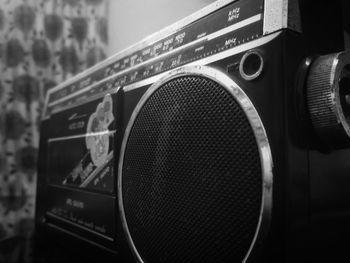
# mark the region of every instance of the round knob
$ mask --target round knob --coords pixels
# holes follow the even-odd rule
[[[243,56],[240,62],[239,67],[239,71],[242,78],[246,80],[253,80],[260,76],[261,72],[262,73],[264,62],[262,55],[256,50],[251,50],[246,53]]]
[[[322,141],[332,148],[344,148],[350,146],[350,59],[350,52],[341,52],[334,54],[320,56],[312,63],[307,81],[307,104],[312,124],[316,132]]]

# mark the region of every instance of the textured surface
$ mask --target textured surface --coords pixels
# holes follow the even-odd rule
[[[0,240],[15,235],[27,235],[33,227],[34,207],[36,187],[36,162],[38,153],[39,129],[39,122],[45,94],[52,87],[104,58],[107,46],[107,28],[106,15],[108,8],[108,0],[95,1],[75,0],[64,0],[60,1],[48,0],[0,0],[0,156]],[[0,262],[5,262],[1,258],[0,251]]]
[[[333,88],[334,84],[331,80],[332,76],[332,68],[335,57],[334,55],[329,55],[318,58],[313,64],[308,82],[307,97],[309,110],[313,124],[316,129],[332,129],[333,127],[338,125],[335,109],[335,96]]]
[[[313,126],[319,137],[331,147],[339,148],[343,148],[350,145],[349,134],[350,134],[349,125],[349,120],[346,119],[348,114],[348,106],[344,101],[349,92],[347,83],[342,81],[349,81],[349,74],[345,66],[350,62],[350,53],[337,53],[318,57],[313,63],[310,69],[309,76],[307,82],[307,104],[309,113]]]
[[[206,78],[187,76],[170,81],[156,90],[147,101],[141,110],[130,133],[125,152],[122,179],[122,191],[126,220],[133,240],[142,258],[147,262],[241,262],[251,246],[257,227],[261,205],[262,189],[262,179],[259,154],[253,131],[244,113],[232,95],[216,83]]]

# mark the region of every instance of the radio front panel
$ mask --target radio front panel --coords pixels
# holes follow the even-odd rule
[[[205,17],[200,17],[188,24],[179,23],[165,31],[170,31],[167,35],[159,39],[159,35],[155,35],[152,39],[140,43],[136,50],[127,50],[108,60],[89,74],[82,74],[76,79],[71,80],[65,85],[63,84],[49,91],[46,101],[45,113],[42,118],[47,118],[53,113],[74,105],[80,101],[84,101],[106,90],[126,85],[146,79],[158,74],[175,68],[216,54],[259,38],[263,35],[264,5],[264,0],[247,0],[245,1],[234,1],[225,5],[225,1],[219,1],[211,6],[211,10]]]
[[[45,170],[45,191],[50,195],[44,209],[46,219],[50,226],[64,230],[86,239],[96,238],[97,242],[109,247],[117,243],[118,211],[116,198],[117,172],[121,139],[128,120],[133,109],[147,88],[169,71],[188,64],[208,65],[268,42],[275,38],[278,33],[264,36],[264,24],[268,18],[264,16],[266,3],[262,0],[253,0],[237,1],[221,0],[171,26],[126,50],[50,90],[47,95],[43,114],[42,137],[47,138],[41,147],[46,149],[45,167],[39,170]]]
[[[290,8],[297,8],[295,2],[284,0],[220,0],[189,17],[153,35],[50,90],[47,95],[42,119],[40,169],[38,188],[38,207],[42,215],[39,224],[80,241],[104,248],[117,255],[128,244],[127,253],[133,253],[137,262],[175,262],[196,261],[197,255],[205,257],[199,262],[213,262],[213,258],[228,262],[233,258],[240,262],[255,262],[256,255],[268,258],[275,249],[279,254],[271,256],[278,261],[289,245],[290,231],[297,227],[296,239],[304,240],[310,199],[307,181],[311,169],[308,157],[314,142],[309,136],[315,136],[309,123],[298,123],[299,108],[294,108],[295,81],[304,82],[297,71],[309,51],[296,25],[290,27]],[[239,223],[246,224],[250,215],[254,215],[253,223],[243,232]],[[193,248],[182,254],[178,252],[188,248],[186,234],[191,235]],[[259,181],[250,190],[241,190],[255,180]],[[191,228],[188,218],[200,224]],[[254,206],[249,207],[253,200],[247,192],[256,197]],[[253,165],[248,164],[252,155],[256,157]],[[227,222],[219,216],[228,212]],[[186,217],[180,215],[181,208],[187,211]],[[157,89],[165,91],[157,99]],[[255,145],[255,156],[248,146]],[[201,202],[200,194],[207,198],[207,202]],[[142,115],[144,105],[148,105],[146,113]],[[237,113],[226,116],[230,109]],[[303,111],[302,122],[308,120]],[[248,142],[243,139],[251,133]],[[221,188],[227,189],[223,197]],[[220,165],[220,160],[226,160],[224,165]],[[221,229],[231,229],[224,234]],[[186,205],[195,200],[192,207]],[[221,109],[211,113],[212,108]],[[348,172],[342,165],[342,172]],[[219,253],[222,248],[226,254]]]

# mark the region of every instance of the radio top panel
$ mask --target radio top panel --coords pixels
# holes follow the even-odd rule
[[[204,58],[285,28],[289,28],[299,31],[298,18],[290,15],[299,13],[292,10],[296,8],[297,1],[289,0],[219,0],[214,3],[155,34],[135,45],[111,57],[71,79],[57,86],[48,92],[45,103],[43,118],[48,118],[52,114],[74,106],[80,103],[92,100],[119,87],[139,81],[160,73],[195,61]]]

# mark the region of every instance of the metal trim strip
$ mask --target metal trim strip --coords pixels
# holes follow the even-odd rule
[[[85,71],[78,74],[74,77],[60,84],[54,88],[48,91],[47,98],[53,92],[58,90],[63,87],[105,66],[112,62],[122,58],[136,51],[154,43],[159,40],[160,40],[181,29],[185,26],[194,22],[202,17],[208,15],[216,10],[239,0],[219,0],[186,17],[168,26],[161,30],[150,35],[139,42],[119,52],[103,61],[97,65],[90,68]]]
[[[264,35],[268,34],[284,29],[289,29],[293,30],[297,32],[302,32],[301,25],[301,21],[299,9],[299,4],[297,0],[265,0],[264,5],[264,20],[263,33]]]
[[[70,105],[63,107],[58,111],[53,111],[50,113],[56,113],[72,108],[76,107],[80,105],[85,104],[92,101],[103,97],[107,94],[114,94],[118,92],[121,87],[122,86],[116,86],[118,87],[114,88],[111,89],[96,95],[88,98],[87,100],[71,105]],[[42,117],[42,120],[45,120],[49,118],[50,117],[46,114],[45,113]],[[89,89],[95,87],[95,83],[94,85],[89,86]],[[104,82],[102,81],[103,82],[96,83],[96,85],[99,85]],[[71,98],[77,95],[75,93],[74,96],[68,97]],[[87,91],[86,89],[85,91]]]
[[[275,33],[261,38],[241,45],[233,48],[214,55],[212,56],[195,61],[188,64],[186,65],[206,65],[230,56],[240,53],[244,51],[249,50],[254,48],[265,44],[271,41],[277,37],[280,33],[281,32],[277,32]],[[167,74],[169,71],[168,71],[151,77],[147,79],[124,86],[123,89],[126,92],[147,85],[151,84],[155,82]],[[176,69],[174,69],[170,70],[171,71]]]
[[[109,131],[105,131],[93,133],[87,133],[75,135],[61,137],[57,137],[48,139],[48,143],[54,142],[57,141],[67,140],[72,139],[83,138],[89,136],[95,136],[108,135],[106,134],[110,135],[114,133],[115,133],[116,130],[111,130],[113,131],[107,130]]]
[[[51,107],[68,99],[75,96],[85,92],[91,88],[118,77],[129,72],[158,60],[161,58],[168,56],[176,52],[178,52],[201,42],[204,42],[208,40],[214,39],[221,36],[254,23],[260,21],[262,17],[262,14],[258,14],[232,25],[228,27],[206,36],[206,37],[201,38],[187,44],[176,49],[170,51],[159,56],[138,64],[132,68],[128,68],[91,85],[77,92],[60,99],[49,104],[48,107]]]

